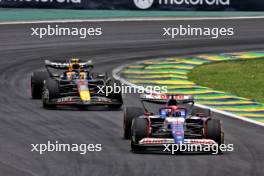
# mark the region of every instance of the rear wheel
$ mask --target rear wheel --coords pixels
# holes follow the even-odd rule
[[[113,110],[120,109],[122,107],[123,103],[122,92],[121,87],[122,89],[121,84],[121,82],[117,80],[113,81],[114,80],[111,80],[108,85],[109,86],[112,88],[112,92],[109,92],[108,96],[107,97],[113,100],[117,100],[119,102],[116,104],[112,104],[107,106],[111,109],[115,109]]]
[[[41,99],[42,95],[43,88],[44,84],[44,80],[46,80],[49,76],[47,72],[41,71],[36,71],[38,72],[33,72],[33,74],[31,76],[31,95],[33,99]]]
[[[140,151],[144,151],[145,149],[144,147],[140,146],[139,145],[139,141],[144,138],[148,137],[149,132],[148,123],[147,119],[141,118],[136,118],[133,120],[132,127],[132,131],[131,146],[131,150],[135,152]]]
[[[138,117],[144,114],[144,110],[142,108],[138,107],[126,107],[124,111],[123,126],[124,133],[123,135],[124,139],[130,139],[131,137],[131,129],[132,121],[133,119]]]
[[[53,99],[59,98],[60,95],[59,90],[59,85],[57,81],[52,79],[47,79],[49,80],[46,80],[44,87],[43,95],[42,99],[43,103],[43,107],[46,108],[53,108],[57,106],[53,104],[50,104],[50,100]]]

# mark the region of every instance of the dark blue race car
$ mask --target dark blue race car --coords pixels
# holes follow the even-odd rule
[[[189,95],[163,95],[145,94],[141,96],[143,108],[135,107],[126,107],[124,113],[124,139],[131,139],[131,147],[132,151],[140,151],[148,149],[156,149],[162,147],[167,144],[197,144],[220,145],[224,143],[224,134],[221,125],[220,120],[212,118],[211,110],[207,109],[198,109],[194,108],[194,98]],[[157,113],[153,113],[148,111],[144,103],[144,102],[149,101],[159,102],[161,101],[167,101],[165,105],[159,109]]]

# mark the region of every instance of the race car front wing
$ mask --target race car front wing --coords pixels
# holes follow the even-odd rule
[[[142,138],[144,139],[140,140],[138,145],[145,146],[155,147],[155,146],[159,147],[160,146],[164,146],[164,144],[176,144],[174,139],[172,138]],[[183,144],[203,145],[212,145],[217,144],[214,140],[208,139],[184,139],[184,143]]]
[[[94,106],[99,105],[97,106],[108,105],[113,105],[123,103],[119,101],[114,99],[111,99],[104,97],[97,96],[93,97],[88,101],[81,100],[80,97],[74,96],[68,96],[70,97],[66,97],[55,99],[53,99],[49,100],[48,104],[53,105],[62,105],[60,106],[67,105],[85,106]]]

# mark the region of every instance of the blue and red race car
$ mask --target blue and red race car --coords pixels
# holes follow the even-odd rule
[[[187,95],[165,95],[145,94],[141,95],[143,108],[135,107],[126,107],[124,113],[124,139],[131,139],[131,151],[140,151],[148,149],[156,149],[162,147],[167,144],[197,144],[220,145],[224,143],[224,134],[222,130],[220,119],[213,119],[210,109],[200,109],[194,108],[194,100],[193,96]],[[156,114],[148,111],[145,105],[145,101],[153,101],[155,102],[166,101],[166,105],[160,108]]]

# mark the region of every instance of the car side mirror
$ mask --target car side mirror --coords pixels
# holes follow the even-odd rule
[[[52,76],[57,78],[60,77],[58,74],[53,74]]]
[[[99,79],[104,79],[105,77],[105,75],[103,74],[98,74],[97,77]]]

